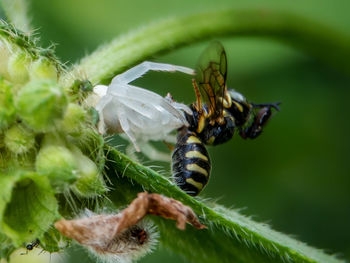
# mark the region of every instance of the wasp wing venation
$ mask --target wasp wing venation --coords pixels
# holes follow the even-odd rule
[[[199,60],[197,67],[197,76],[196,80],[198,84],[200,93],[203,100],[208,106],[210,113],[214,115],[213,117],[218,117],[222,116],[223,112],[223,100],[225,97],[226,88],[227,70],[227,59],[225,51],[222,45],[218,42],[213,42],[202,54]]]

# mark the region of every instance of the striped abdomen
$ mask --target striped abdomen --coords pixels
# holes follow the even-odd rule
[[[183,128],[178,135],[178,140],[174,151],[172,155],[172,168],[173,176],[177,185],[184,191],[188,194],[194,196],[198,194],[204,187],[207,183],[209,179],[211,166],[209,155],[206,149],[203,144],[198,138],[195,133],[191,132],[187,128]]]

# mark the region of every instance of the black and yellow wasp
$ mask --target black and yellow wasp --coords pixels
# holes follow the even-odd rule
[[[226,142],[231,139],[237,129],[242,138],[255,138],[261,134],[263,128],[272,115],[272,109],[279,110],[279,103],[257,104],[250,103],[239,93],[233,90],[228,90],[226,85],[227,75],[227,60],[226,53],[222,45],[218,42],[213,42],[202,54],[199,60],[196,72],[196,79],[192,81],[196,97],[196,101],[190,106],[192,114],[185,113],[186,118],[190,126],[179,129],[175,149],[172,155],[172,169],[176,184],[184,191],[193,196],[198,195],[207,183],[209,179],[211,167],[210,157],[204,145],[217,145]]]

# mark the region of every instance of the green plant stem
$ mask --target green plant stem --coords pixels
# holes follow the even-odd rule
[[[64,70],[64,66],[57,58],[54,51],[54,45],[47,48],[43,48],[38,45],[38,39],[29,34],[27,34],[18,29],[14,25],[10,24],[3,20],[0,20],[0,37],[2,37],[10,44],[10,48],[13,52],[19,49],[25,50],[34,60],[38,59],[42,57],[46,58],[54,64],[56,68],[59,73]]]
[[[30,20],[28,16],[28,1],[26,0],[1,0],[0,3],[4,11],[9,22],[10,22],[19,29],[27,33],[29,33],[31,30]]]
[[[128,202],[142,189],[151,192],[156,192],[176,199],[191,207],[199,215],[202,222],[208,226],[208,230],[197,230],[188,226],[185,231],[177,230],[172,222],[157,218],[155,219],[161,230],[162,243],[174,251],[183,255],[194,262],[295,262],[310,262],[339,263],[343,261],[324,253],[320,250],[312,248],[303,243],[270,229],[267,225],[255,222],[236,211],[227,209],[214,203],[209,205],[196,198],[187,195],[165,177],[146,167],[132,161],[126,156],[111,147],[106,146],[107,152],[107,171],[110,177],[115,180],[114,190],[111,199],[118,205]],[[129,179],[129,186],[125,182],[125,178]]]
[[[261,9],[251,10],[225,10],[196,14],[184,17],[179,17],[156,22],[117,38],[110,43],[101,47],[90,55],[81,60],[66,77],[66,86],[70,87],[77,76],[81,74],[86,77],[94,84],[108,81],[115,75],[156,54],[163,53],[188,44],[197,42],[201,40],[222,36],[259,36],[274,39],[288,44],[332,65],[337,66],[346,72],[350,72],[350,38],[322,24],[301,16],[286,12]]]

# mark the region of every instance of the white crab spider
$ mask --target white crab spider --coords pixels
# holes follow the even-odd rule
[[[98,129],[101,134],[125,133],[127,137],[132,143],[137,152],[142,151],[146,155],[152,159],[167,161],[170,160],[170,156],[156,150],[149,142],[151,140],[162,140],[170,142],[174,142],[175,138],[169,134],[173,131],[188,124],[184,116],[184,112],[192,113],[189,107],[181,103],[174,102],[169,95],[165,98],[151,91],[128,84],[139,78],[149,70],[173,72],[177,71],[192,75],[195,74],[194,70],[186,67],[160,63],[155,63],[146,61],[113,78],[112,82],[108,87],[103,85],[94,86],[95,108],[99,114],[100,119]],[[130,151],[130,148],[126,151]]]

